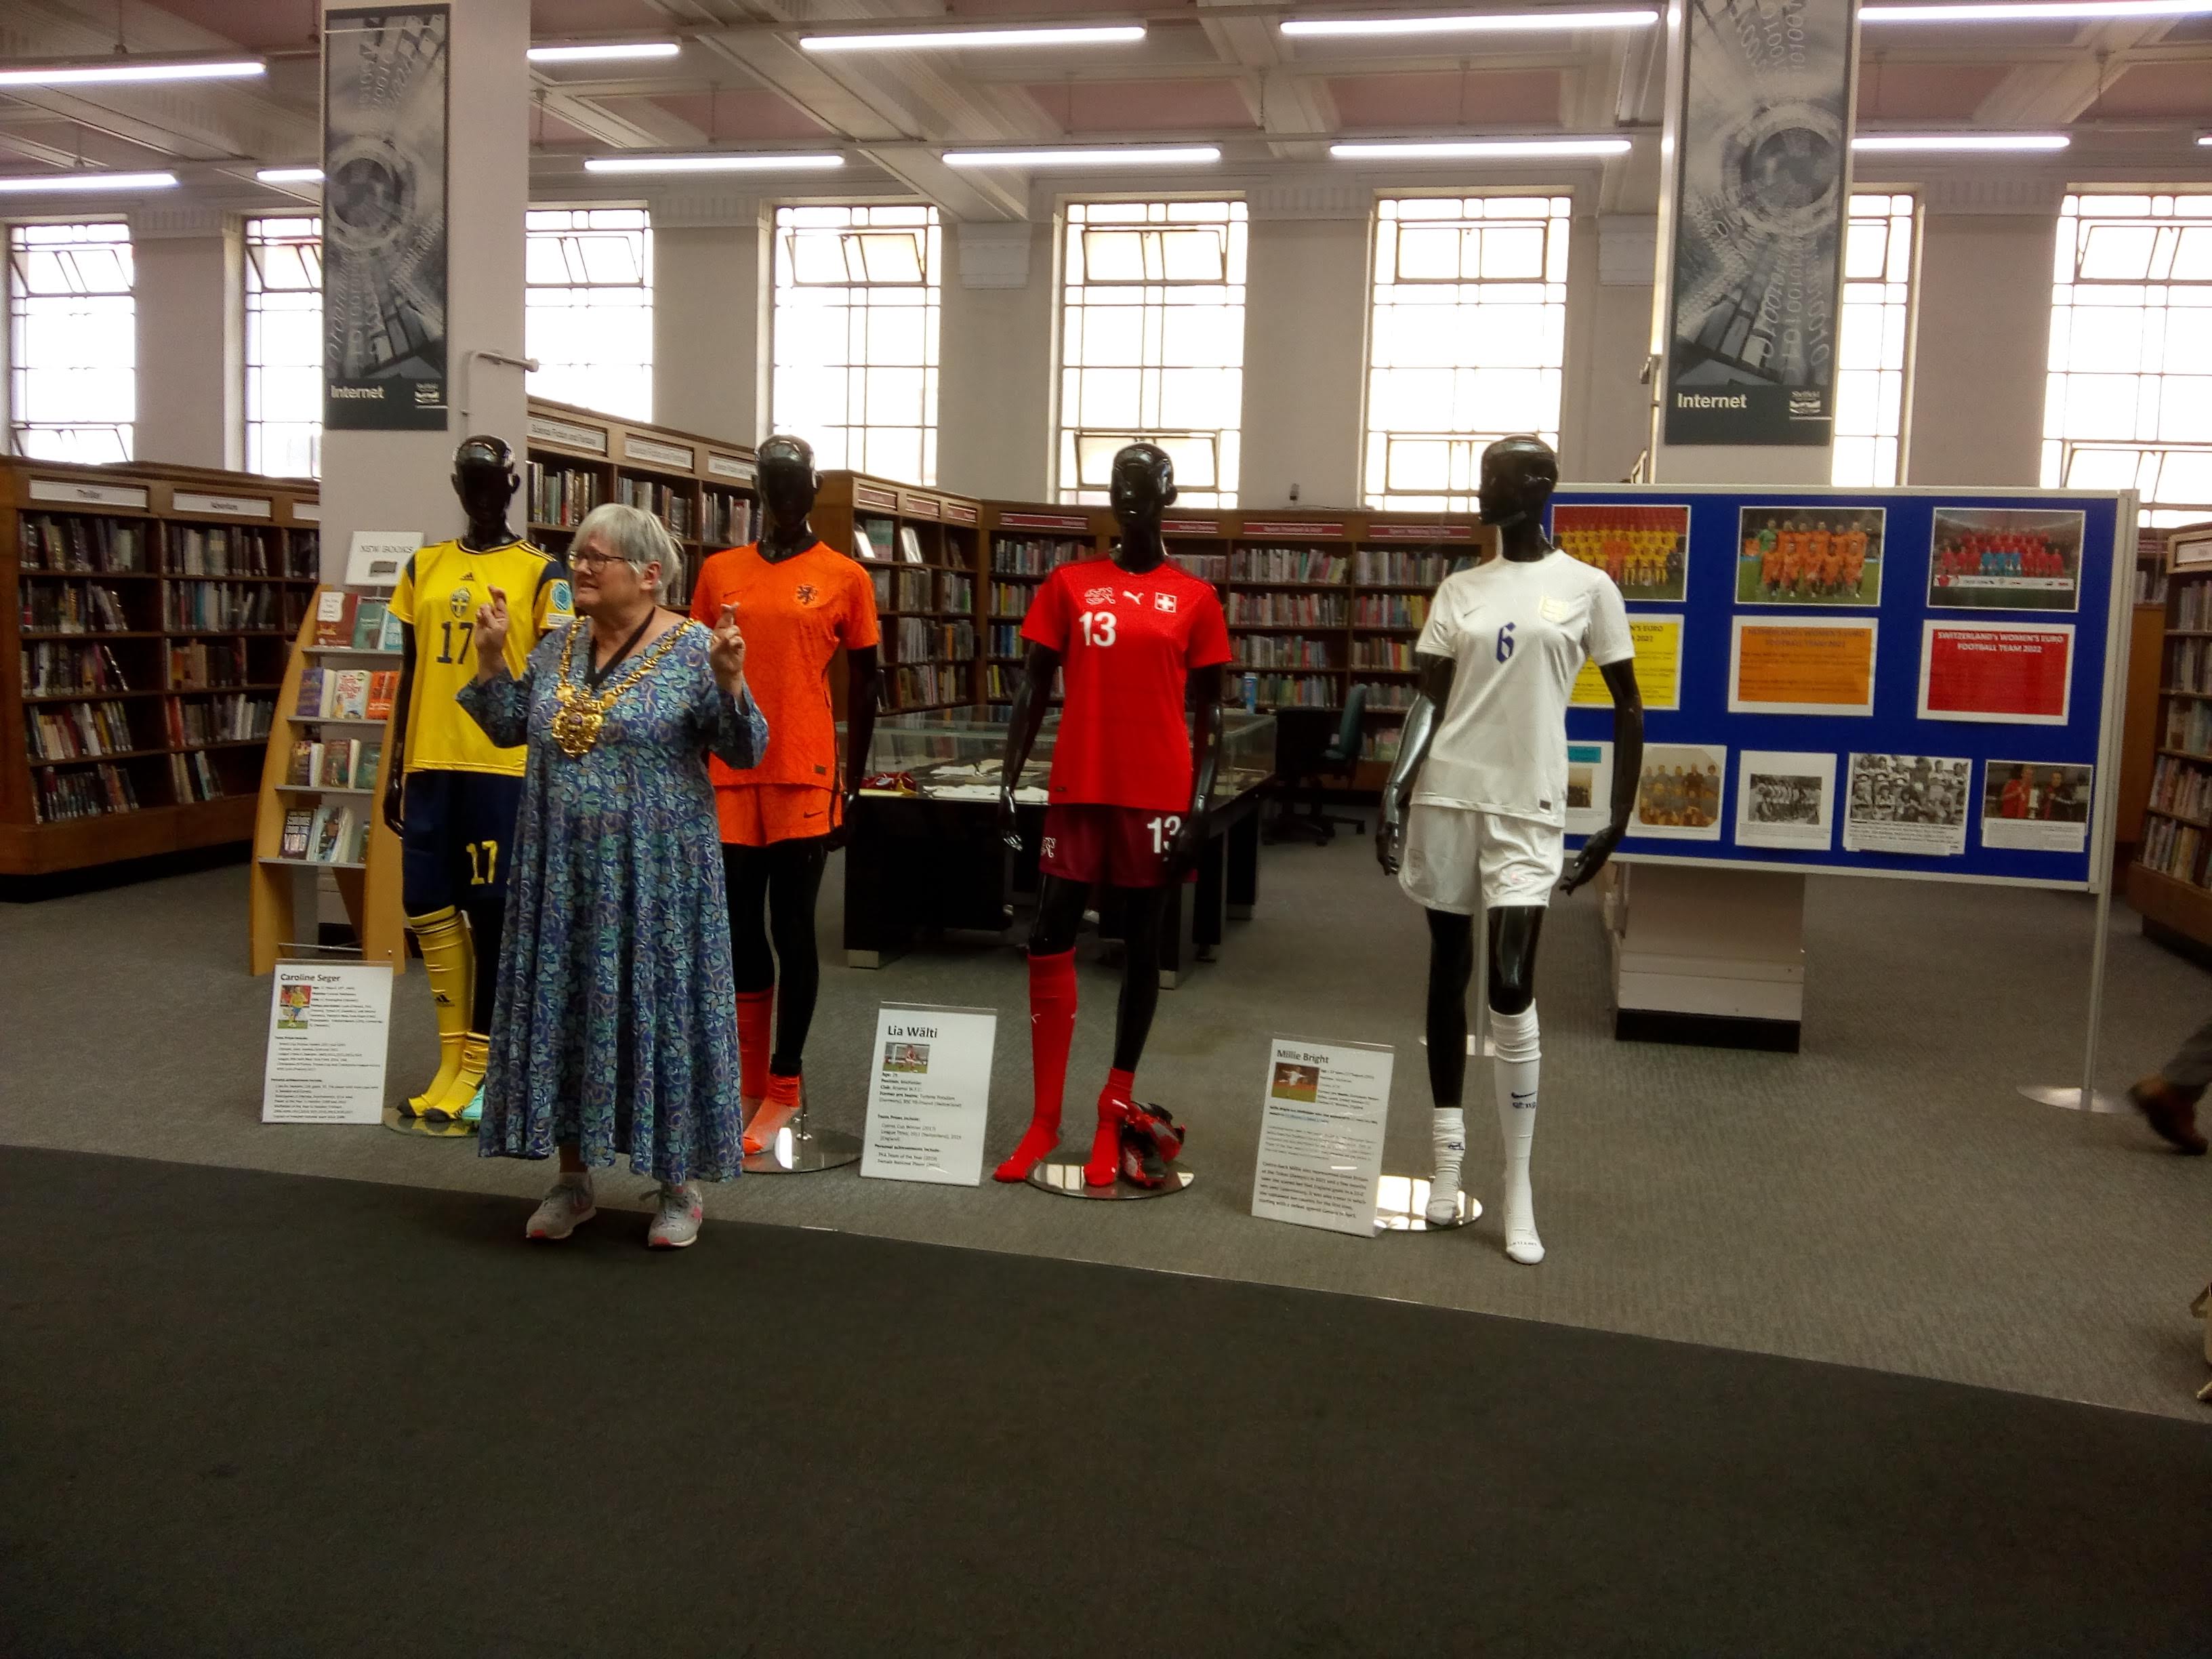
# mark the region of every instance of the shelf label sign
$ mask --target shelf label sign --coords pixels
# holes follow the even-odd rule
[[[608,453],[608,433],[605,430],[539,415],[532,415],[528,418],[527,433],[531,439],[588,451],[601,455]]]
[[[292,516],[296,522],[313,525],[319,523],[319,502],[295,501],[291,506]]]
[[[975,507],[946,500],[943,504],[944,519],[947,521],[960,525],[973,526],[978,522],[978,511]]]
[[[1218,537],[1222,533],[1218,521],[1182,519],[1163,520],[1161,529],[1164,535],[1209,538]]]
[[[1262,1097],[1262,1121],[1251,1212],[1254,1216],[1368,1237],[1374,1236],[1395,1050],[1384,1045],[1316,1042],[1278,1036],[1272,1040]]]
[[[1347,532],[1343,522],[1281,521],[1246,519],[1243,523],[1242,532],[1243,538],[1343,538]]]
[[[639,459],[688,471],[694,469],[695,455],[691,448],[628,434],[625,439],[624,453],[627,458]]]
[[[856,484],[854,492],[856,504],[896,514],[898,510],[898,498],[896,491]]]
[[[988,1123],[988,1104],[997,1015],[987,1009],[884,1005],[878,1011],[860,1173],[865,1177],[969,1186],[981,1183]]]
[[[745,483],[756,482],[757,475],[757,466],[753,462],[740,458],[719,454],[710,452],[707,462],[707,471],[712,476],[729,478]]]
[[[348,559],[346,585],[359,587],[395,587],[408,560],[423,544],[420,531],[385,531],[359,530],[353,532]]]
[[[172,494],[173,511],[179,514],[207,513],[268,519],[273,517],[273,504],[270,499],[197,494],[179,491]]]
[[[262,1115],[264,1123],[374,1124],[381,1121],[388,1044],[392,969],[388,963],[278,963],[274,972]]]
[[[1371,524],[1367,535],[1370,540],[1431,542],[1467,542],[1475,538],[1474,526],[1447,524]]]
[[[28,494],[33,500],[145,509],[149,507],[149,492],[145,488],[95,484],[70,480],[32,478],[28,483]]]
[[[1088,532],[1091,529],[1090,518],[1081,515],[1021,513],[1003,513],[998,517],[1000,528],[1018,528]]]

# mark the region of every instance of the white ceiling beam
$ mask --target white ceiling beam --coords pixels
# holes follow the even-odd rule
[[[2083,27],[2070,53],[2060,60],[2025,64],[2014,68],[1975,109],[1975,125],[2013,130],[2063,127],[2093,109],[2101,92],[2125,71],[2130,50],[2159,40],[2172,25],[2170,21],[2129,21]]]

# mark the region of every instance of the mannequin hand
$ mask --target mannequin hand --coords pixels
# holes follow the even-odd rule
[[[396,836],[403,833],[404,811],[404,777],[401,755],[396,752],[390,757],[388,781],[381,805],[381,815],[386,826]]]
[[[1592,834],[1568,866],[1557,889],[1563,894],[1570,894],[1588,883],[1600,872],[1617,848],[1623,833],[1622,826],[1610,824]]]
[[[824,846],[829,850],[837,850],[848,847],[851,839],[854,816],[859,809],[860,797],[857,790],[845,795],[841,821],[824,839]]]
[[[1406,828],[1398,811],[1391,803],[1386,793],[1374,840],[1377,861],[1385,874],[1395,877],[1400,872]]]
[[[720,690],[735,699],[744,690],[744,670],[746,651],[745,641],[735,622],[735,605],[725,604],[713,629],[709,656],[710,665]]]
[[[509,629],[507,596],[503,589],[495,586],[489,588],[489,599],[477,607],[475,617],[473,644],[477,658],[477,678],[490,679],[504,659],[504,649]]]
[[[999,797],[998,815],[1000,836],[1002,843],[1008,850],[1018,853],[1021,849],[1021,836],[1013,787],[1002,784]]]
[[[1195,866],[1203,854],[1207,838],[1206,816],[1202,807],[1186,813],[1170,846],[1169,865],[1170,874],[1178,879]]]

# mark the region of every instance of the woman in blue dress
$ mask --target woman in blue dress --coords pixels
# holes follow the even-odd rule
[[[740,1073],[720,838],[707,754],[742,769],[760,763],[769,733],[744,683],[744,642],[727,607],[712,630],[658,603],[679,555],[659,520],[635,507],[606,503],[582,520],[569,556],[578,621],[542,639],[519,680],[504,665],[507,597],[497,588],[476,617],[477,677],[458,699],[497,744],[528,744],[524,797],[518,817],[480,1131],[479,1154],[542,1159],[558,1151],[561,1175],[528,1223],[529,1238],[562,1239],[595,1213],[591,1171],[622,1154],[659,1186],[648,1244],[682,1249],[696,1240],[703,1212],[699,1184],[741,1172]]]

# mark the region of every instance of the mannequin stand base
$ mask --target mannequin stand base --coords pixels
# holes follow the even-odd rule
[[[1479,1201],[1463,1191],[1458,1194],[1455,1219],[1443,1224],[1429,1222],[1425,1212],[1431,1186],[1427,1178],[1382,1176],[1378,1185],[1376,1231],[1380,1233],[1454,1230],[1468,1224],[1481,1217],[1484,1210]]]
[[[1121,1179],[1104,1188],[1091,1187],[1085,1182],[1083,1163],[1039,1163],[1030,1170],[1025,1183],[1054,1194],[1084,1200],[1112,1201],[1144,1200],[1171,1196],[1188,1189],[1195,1177],[1191,1171],[1170,1165],[1169,1184],[1157,1188],[1142,1188]]]
[[[2078,1086],[2057,1085],[2019,1085],[2017,1093],[2039,1104],[2070,1110],[2085,1110],[2082,1090]],[[2085,1109],[2094,1114],[2117,1115],[2130,1109],[2130,1104],[2124,1097],[2108,1095],[2101,1091],[2092,1091]]]
[[[817,1173],[858,1162],[863,1152],[860,1138],[845,1133],[812,1127],[804,1109],[781,1130],[762,1152],[744,1157],[742,1167],[746,1173],[769,1175]]]
[[[438,1120],[404,1114],[397,1107],[386,1107],[382,1115],[383,1125],[388,1129],[402,1134],[427,1138],[455,1139],[475,1136],[479,1127],[474,1122],[450,1120]]]

